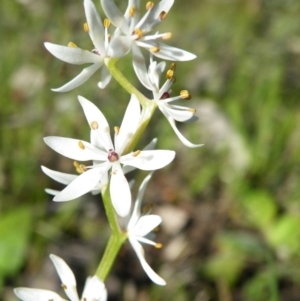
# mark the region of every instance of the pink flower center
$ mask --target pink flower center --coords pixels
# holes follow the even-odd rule
[[[110,149],[108,153],[108,160],[111,162],[115,162],[119,160],[119,157],[117,153],[112,149]]]

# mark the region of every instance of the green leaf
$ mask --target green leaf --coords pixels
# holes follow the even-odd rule
[[[266,234],[267,239],[270,244],[283,254],[283,252],[288,256],[292,254],[299,254],[300,248],[300,221],[297,217],[287,214],[285,214],[276,221],[272,226],[267,229]]]
[[[26,248],[29,240],[29,235],[31,231],[31,213],[30,208],[26,207],[20,207],[20,208],[13,210],[1,217],[0,222],[0,282],[3,281],[4,277],[12,275],[18,271],[23,262],[25,255]]]
[[[242,206],[245,212],[245,218],[251,225],[256,227],[259,229],[263,229],[270,224],[273,220],[277,211],[277,207],[275,202],[271,195],[264,191],[258,191],[253,191],[247,194],[246,196],[242,201]]]

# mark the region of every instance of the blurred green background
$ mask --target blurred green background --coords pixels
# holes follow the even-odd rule
[[[146,193],[145,203],[154,203],[153,212],[163,215],[163,223],[155,239],[165,246],[160,251],[146,246],[146,257],[150,264],[168,282],[164,288],[151,284],[129,245],[124,246],[107,283],[110,300],[156,300],[233,301],[300,300],[300,82],[300,0],[178,0],[158,31],[172,31],[173,37],[168,43],[195,53],[198,58],[191,62],[177,64],[177,81],[173,88],[174,96],[182,89],[189,89],[193,96],[187,105],[197,109],[198,121],[192,124],[179,124],[180,130],[195,143],[201,142],[206,145],[199,149],[188,149],[181,144],[163,116],[157,112],[140,144],[141,148],[154,137],[159,137],[158,148],[177,149],[177,157],[172,165],[155,173]],[[40,165],[64,172],[75,172],[71,160],[64,158],[45,146],[42,138],[49,135],[89,139],[89,129],[76,96],[81,95],[97,104],[112,126],[119,124],[130,97],[113,80],[106,90],[97,89],[99,71],[85,84],[70,92],[61,94],[52,92],[50,88],[60,87],[79,73],[83,68],[61,62],[45,50],[43,42],[47,41],[64,45],[71,41],[86,49],[94,48],[83,28],[85,17],[81,1],[61,0],[20,0],[1,2],[0,18],[1,52],[0,126],[0,300],[17,300],[12,291],[12,287],[23,286],[51,289],[64,295],[48,256],[51,252],[64,258],[75,272],[81,292],[86,276],[94,273],[109,236],[109,230],[99,196],[86,195],[77,200],[61,204],[54,203],[44,191],[46,187],[62,189],[60,185],[48,178],[41,172]],[[132,70],[130,54],[118,63],[121,70],[143,91]],[[136,171],[137,184],[146,175]],[[118,4],[124,10],[128,1],[119,0]]]

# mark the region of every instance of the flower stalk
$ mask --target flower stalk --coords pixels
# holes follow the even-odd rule
[[[109,240],[99,265],[97,269],[95,274],[103,281],[105,281],[114,263],[116,257],[121,247],[127,239],[127,234],[120,229],[116,216],[114,208],[112,204],[111,199],[109,192],[108,185],[102,189],[102,194],[103,202],[106,213],[109,223],[112,232]]]
[[[140,123],[134,135],[124,149],[123,154],[127,154],[131,152],[134,148],[145,130],[153,115],[157,107],[157,103],[153,101],[144,96],[136,87],[131,84],[128,80],[116,66],[118,59],[106,59],[105,62],[107,68],[111,74],[120,85],[130,94],[134,94],[137,98],[142,106],[142,110]]]

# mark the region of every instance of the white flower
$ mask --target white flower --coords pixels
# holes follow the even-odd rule
[[[109,38],[108,31],[109,21],[104,22],[105,26],[103,26],[102,21],[98,13],[94,4],[91,0],[84,0],[84,6],[87,22],[85,25],[85,30],[88,31],[95,48],[92,52],[90,51],[79,48],[73,43],[69,43],[69,46],[62,46],[46,42],[45,46],[49,52],[59,59],[68,63],[79,65],[88,63],[92,63],[92,65],[82,70],[80,74],[62,87],[51,90],[58,92],[64,92],[72,90],[85,82],[104,64],[104,59],[109,53]],[[101,75],[101,79],[98,85],[100,88],[104,88],[109,82],[112,76],[106,68],[102,68]]]
[[[162,221],[160,216],[156,215],[151,215],[147,214],[142,216],[141,213],[141,204],[144,193],[147,185],[151,178],[152,174],[151,172],[144,180],[141,185],[139,189],[138,195],[136,200],[134,208],[127,226],[128,239],[134,250],[144,270],[149,277],[152,281],[159,285],[165,285],[166,283],[160,276],[155,273],[146,261],[144,255],[144,251],[140,242],[156,246],[157,248],[161,248],[161,244],[158,244],[144,237],[155,229]]]
[[[97,276],[89,277],[87,278],[81,299],[79,299],[76,287],[76,281],[73,273],[70,268],[63,259],[57,256],[52,254],[50,257],[60,278],[62,282],[62,287],[68,297],[71,301],[107,301],[107,292],[104,284]],[[19,288],[15,288],[14,291],[18,298],[24,301],[46,301],[50,300],[55,301],[66,301],[62,298],[56,293],[48,290],[41,289],[37,289],[25,288],[21,287]]]
[[[174,82],[175,63],[173,63],[170,68],[166,73],[167,80],[160,88],[160,78],[165,69],[166,63],[164,62],[157,63],[151,56],[148,72],[141,82],[146,88],[152,91],[153,95],[153,101],[155,101],[161,111],[167,119],[178,137],[182,142],[185,146],[193,148],[200,147],[204,144],[194,144],[187,140],[179,131],[176,126],[175,121],[181,122],[192,121],[198,118],[193,114],[196,112],[195,109],[190,108],[176,105],[170,103],[179,100],[186,99],[190,99],[190,93],[186,90],[182,90],[179,96],[171,97],[171,87]]]
[[[79,175],[64,173],[52,170],[44,166],[41,166],[42,171],[51,178],[60,183],[66,185],[68,185],[78,177]],[[102,183],[101,180],[96,185],[94,188],[92,188],[90,192],[94,195],[100,194],[101,192],[102,187],[108,183]],[[155,138],[142,150],[152,150],[154,149],[157,142],[157,138]],[[46,188],[45,191],[50,194],[55,196],[61,192],[56,190]],[[123,170],[124,174],[125,174],[135,169],[135,167],[129,166],[123,166]],[[80,169],[80,165],[76,162],[74,162],[75,166],[79,173],[83,173]]]
[[[136,97],[133,94],[129,103],[120,128],[115,127],[115,137],[113,145],[110,135],[110,129],[107,120],[98,108],[92,103],[79,95],[78,100],[82,106],[91,130],[91,143],[75,139],[56,137],[48,137],[44,138],[45,143],[59,153],[69,158],[80,161],[93,161],[93,166],[78,165],[82,172],[82,174],[73,180],[67,187],[54,197],[53,201],[67,201],[78,197],[94,189],[100,183],[108,183],[108,172],[111,168],[110,189],[110,194],[113,205],[118,215],[125,216],[130,211],[131,203],[131,194],[129,186],[122,169],[121,164],[130,166],[144,170],[154,170],[162,168],[171,162],[175,156],[175,152],[167,150],[153,150],[137,151],[124,155],[123,154],[125,147],[135,133],[139,125],[141,111],[139,103]]]
[[[146,7],[147,13],[140,19],[140,7],[139,0],[129,0],[128,6],[124,16],[112,0],[101,0],[102,7],[107,16],[110,20],[117,28],[113,36],[114,40],[113,44],[123,45],[124,56],[132,48],[133,60],[133,67],[140,80],[146,73],[144,58],[139,48],[139,46],[149,51],[156,56],[163,59],[177,61],[187,61],[196,58],[194,54],[165,44],[158,41],[159,39],[166,40],[171,37],[171,33],[161,33],[157,32],[153,34],[147,34],[165,19],[175,0],[163,0],[155,5],[152,1],[147,2]],[[118,48],[113,46],[112,53]]]

